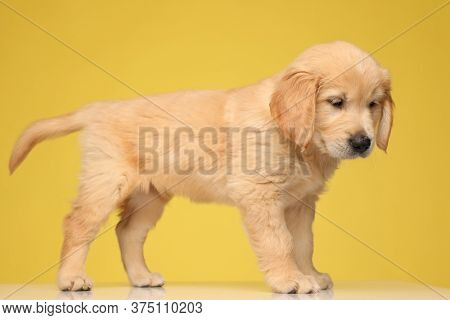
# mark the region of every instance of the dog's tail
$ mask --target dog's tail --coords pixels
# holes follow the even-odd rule
[[[37,121],[33,123],[26,129],[24,131],[17,141],[10,156],[9,167],[10,174],[12,174],[25,158],[35,145],[44,140],[50,138],[52,138],[64,135],[80,130],[85,126],[87,117],[86,118],[87,108],[84,108],[78,111],[57,117]]]

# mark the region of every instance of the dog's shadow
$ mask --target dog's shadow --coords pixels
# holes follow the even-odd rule
[[[161,287],[132,287],[129,292],[127,300],[161,300],[165,298],[166,292],[165,288]]]
[[[272,300],[332,300],[334,295],[334,294],[332,289],[328,289],[326,290],[322,290],[316,293],[308,294],[283,294],[273,293],[272,296]]]
[[[129,300],[160,300],[165,298],[166,292],[164,288],[160,287],[132,287],[129,292],[127,298]],[[94,296],[92,291],[60,291],[57,297],[58,300],[93,300]]]
[[[93,299],[93,295],[92,291],[60,291],[57,297],[58,300],[91,300]]]
[[[129,300],[161,300],[165,298],[166,294],[165,288],[161,287],[132,287],[129,292],[127,298]],[[282,294],[274,293],[270,296],[272,300],[332,300],[334,295],[332,288],[311,294]],[[57,298],[59,300],[93,300],[93,291],[64,291],[60,292]]]

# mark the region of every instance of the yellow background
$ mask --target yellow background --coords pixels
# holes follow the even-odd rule
[[[193,88],[226,88],[249,84],[280,70],[305,48],[318,43],[341,39],[354,43],[367,51],[376,49],[438,7],[444,1],[192,1],[28,1],[4,0],[18,11],[138,91],[147,94]],[[388,155],[378,151],[369,159],[344,162],[320,201],[318,211],[404,269],[424,281],[441,286],[450,286],[450,197],[448,185],[450,180],[449,121],[449,49],[450,13],[448,6],[377,52],[374,57],[393,74],[393,94],[396,105],[394,127]],[[58,115],[75,109],[90,101],[133,97],[137,94],[106,74],[0,3],[0,196],[0,282],[25,282],[57,262],[62,238],[61,223],[76,193],[80,156],[76,134],[39,145],[14,175],[10,177],[7,170],[9,153],[17,136],[28,123],[39,118]],[[168,281],[193,282],[220,281],[262,281],[236,209],[217,205],[194,204],[184,199],[175,199],[168,207],[159,225],[151,233],[146,245],[146,254],[152,270],[161,272]],[[315,225],[316,243],[315,260],[320,270],[329,272],[335,280],[392,279],[416,281],[411,277],[323,218],[317,216]],[[121,264],[114,232],[110,230],[95,241],[88,259],[87,270],[95,282],[126,283],[126,276]],[[56,267],[37,278],[35,282],[54,282]],[[113,214],[107,227],[118,220]]]

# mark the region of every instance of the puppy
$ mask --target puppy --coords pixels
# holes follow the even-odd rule
[[[237,89],[206,91],[187,91],[139,98],[125,101],[93,103],[73,113],[33,123],[18,140],[11,155],[9,167],[12,173],[35,145],[45,139],[82,130],[82,169],[79,193],[70,212],[64,220],[64,238],[57,284],[61,290],[88,290],[93,286],[84,269],[89,245],[110,213],[119,206],[122,210],[121,220],[116,229],[123,263],[133,286],[161,286],[164,282],[162,276],[149,270],[144,260],[143,245],[148,232],[161,216],[165,205],[174,195],[185,196],[195,201],[218,202],[237,206],[242,212],[242,218],[251,243],[267,282],[276,293],[308,293],[332,287],[332,281],[327,274],[318,272],[312,263],[313,245],[312,225],[316,200],[341,160],[369,156],[375,144],[386,151],[392,124],[392,101],[389,73],[375,62],[372,57],[349,43],[336,42],[315,46],[305,51],[283,71],[258,83]]]

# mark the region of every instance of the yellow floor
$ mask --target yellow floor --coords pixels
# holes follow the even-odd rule
[[[298,295],[276,294],[272,293],[262,284],[168,284],[161,288],[134,288],[122,285],[96,285],[91,292],[59,292],[53,284],[32,284],[25,286],[17,284],[0,284],[0,298],[5,299],[69,299],[161,299],[190,300],[205,299],[263,299],[305,299],[309,300],[322,299],[439,299],[450,298],[450,288],[442,288],[436,287],[430,288],[418,283],[390,282],[338,282],[333,289],[310,295]]]

